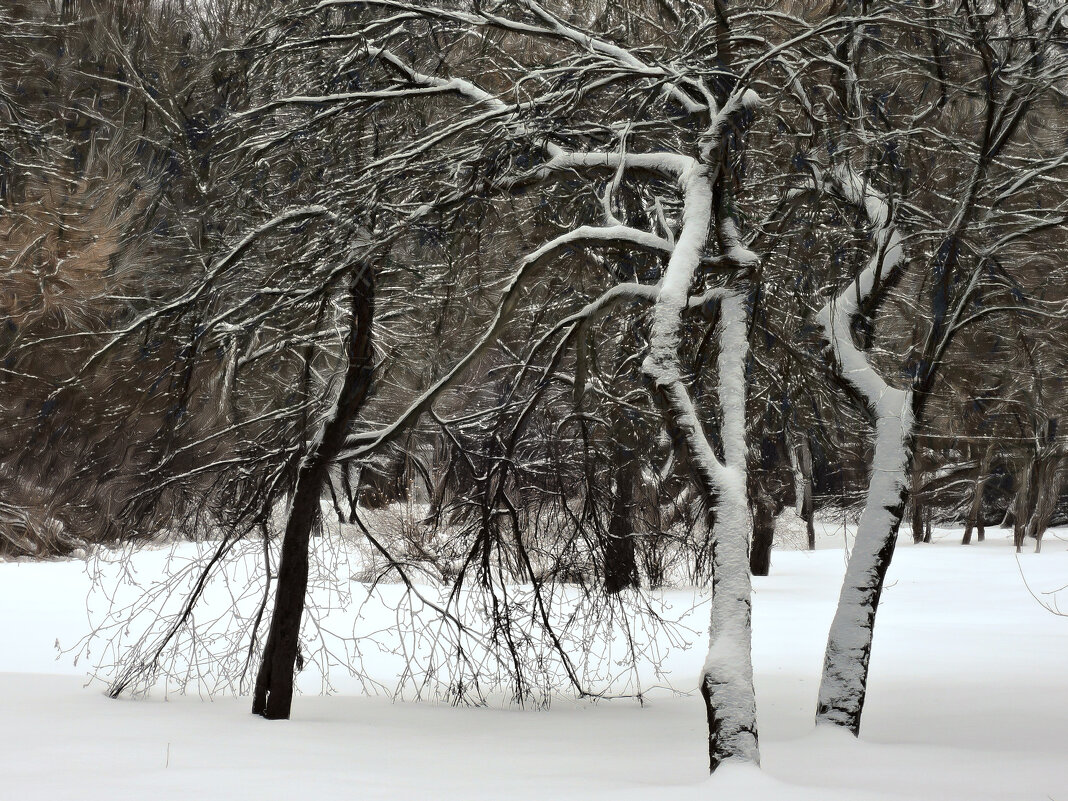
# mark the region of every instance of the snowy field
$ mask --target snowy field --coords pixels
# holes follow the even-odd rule
[[[818,552],[776,550],[771,577],[755,579],[754,645],[763,770],[729,767],[707,779],[703,708],[698,696],[653,691],[643,707],[632,701],[558,702],[545,712],[502,707],[461,708],[348,694],[297,696],[292,722],[270,722],[251,716],[246,698],[156,695],[144,700],[108,700],[69,657],[56,658],[56,641],[67,647],[85,633],[89,578],[81,561],[0,563],[0,800],[209,799],[571,799],[743,799],[747,801],[915,799],[1068,801],[1068,619],[1043,607],[1068,603],[1068,529],[1049,531],[1042,554],[1014,555],[1005,530],[990,529],[986,543],[961,548],[957,530],[935,531],[937,543],[917,546],[901,541],[879,615],[862,739],[812,727],[822,650],[843,570],[843,531],[826,528]],[[669,655],[670,683],[690,693],[704,657],[701,642]],[[672,591],[665,600],[691,606],[693,593]],[[142,573],[152,567],[152,553],[143,555]]]

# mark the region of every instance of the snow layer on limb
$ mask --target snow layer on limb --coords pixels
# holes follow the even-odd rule
[[[752,523],[748,502],[746,462],[745,419],[746,388],[745,365],[748,349],[746,304],[740,293],[730,293],[722,302],[718,371],[725,467],[718,480],[715,530],[713,534],[713,578],[709,648],[702,674],[701,689],[709,714],[711,768],[726,759],[759,762],[758,738],[752,661],[751,588],[749,557]]]
[[[818,316],[841,374],[862,396],[875,417],[874,453],[870,480],[854,547],[851,552],[835,615],[829,633],[817,710],[817,721],[850,728],[857,735],[864,703],[875,617],[908,492],[907,480],[913,459],[913,392],[890,386],[874,368],[867,353],[854,343],[850,325],[864,304],[903,263],[901,237],[894,225],[888,200],[848,167],[838,167],[824,180],[847,201],[864,209],[874,229],[875,248],[860,274],[820,311]]]
[[[745,399],[744,365],[747,351],[747,316],[743,297],[737,292],[724,293],[720,329],[719,396],[723,418],[724,460],[720,460],[712,448],[683,379],[679,356],[682,316],[690,302],[690,291],[709,236],[713,213],[711,182],[707,167],[694,163],[679,176],[685,203],[681,227],[653,310],[650,351],[642,368],[663,400],[668,421],[685,443],[689,460],[717,516],[712,542],[714,575],[710,619],[710,643],[700,682],[708,716],[710,769],[727,760],[759,762],[751,651],[751,591],[748,556],[751,527],[746,490]]]

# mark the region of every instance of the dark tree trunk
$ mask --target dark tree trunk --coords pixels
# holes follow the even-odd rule
[[[807,545],[809,550],[816,550],[816,537],[814,527],[814,511],[812,487],[811,480],[806,483],[802,509],[802,517],[806,523]]]
[[[342,466],[342,484],[345,490],[346,502],[348,506],[348,514],[346,522],[351,524],[356,522],[356,512],[358,495],[359,477],[359,472],[354,482],[352,472],[353,468],[351,463],[347,461]]]
[[[917,544],[924,542],[924,506],[921,496],[922,472],[919,466],[914,465],[911,479],[912,487],[910,494],[911,520],[911,525],[913,542]]]
[[[1036,540],[1035,553],[1041,552],[1042,538],[1047,528],[1059,498],[1063,475],[1057,455],[1051,452],[1043,454],[1037,462],[1033,473],[1032,484],[1033,508],[1028,525],[1027,533]]]
[[[295,667],[298,656],[299,635],[307,588],[309,560],[308,547],[311,534],[320,524],[320,502],[328,476],[328,469],[343,447],[351,425],[367,396],[373,372],[372,327],[374,285],[372,269],[366,265],[354,279],[351,290],[352,312],[347,344],[348,363],[343,384],[321,438],[303,459],[298,471],[294,495],[284,535],[271,624],[255,686],[252,712],[270,719],[286,719],[290,717]]]
[[[1029,459],[1020,476],[1013,511],[1014,539],[1014,545],[1017,553],[1021,552],[1027,533],[1027,526],[1030,519],[1033,506],[1032,494],[1033,474],[1034,466],[1033,459]]]
[[[759,481],[755,480],[751,483],[754,488],[751,506],[753,514],[753,533],[750,554],[750,570],[753,575],[768,576],[770,569],[770,560],[774,535],[775,511],[775,500],[760,486]]]
[[[631,516],[631,509],[633,493],[633,476],[627,474],[631,471],[621,471],[617,476],[617,483],[604,555],[605,591],[610,594],[618,593],[627,588],[638,586],[638,574]]]
[[[326,485],[339,523],[345,523],[349,522],[347,515],[342,508],[339,495],[333,481],[328,475],[326,481]]]
[[[977,468],[973,497],[966,520],[966,525],[961,544],[967,545],[971,543],[972,531],[976,528],[977,540],[981,543],[985,538],[985,533],[982,515],[982,506],[985,486],[989,477],[989,471],[992,454],[992,446],[986,446]]]
[[[815,550],[816,542],[814,527],[813,469],[811,450],[807,437],[802,437],[796,450],[797,467],[801,476],[801,480],[800,517],[806,522],[807,544],[809,550]]]
[[[611,515],[604,544],[603,563],[605,592],[615,594],[627,588],[638,586],[639,579],[634,538],[633,521],[634,490],[639,478],[638,464],[634,447],[624,422],[618,418],[613,423],[613,458],[614,486]]]

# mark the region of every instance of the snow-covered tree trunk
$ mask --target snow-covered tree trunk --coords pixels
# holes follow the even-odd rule
[[[857,174],[845,167],[837,169],[828,181],[848,202],[864,210],[874,228],[874,250],[859,276],[820,311],[819,318],[841,374],[868,404],[875,420],[874,449],[871,476],[854,546],[849,558],[836,612],[830,629],[818,701],[817,722],[843,726],[858,734],[864,702],[876,613],[908,495],[908,484],[915,450],[913,392],[890,386],[874,369],[868,357],[853,341],[852,323],[864,302],[880,289],[880,277],[885,281],[901,266],[903,256],[900,236],[893,224],[888,202]]]
[[[745,300],[733,292],[723,298],[720,335],[719,388],[723,419],[722,432],[724,462],[713,451],[680,376],[668,379],[670,384],[663,383],[667,371],[656,371],[653,365],[646,364],[666,398],[671,425],[684,440],[693,469],[711,506],[715,521],[711,544],[713,577],[708,650],[699,685],[705,702],[709,728],[709,751],[711,771],[726,760],[759,761],[755,698],[751,652],[751,583],[749,567],[749,545],[753,527],[748,503],[744,425],[745,393],[744,361],[747,350]]]
[[[751,581],[749,567],[749,548],[752,526],[747,494],[745,426],[745,381],[744,366],[747,350],[747,327],[744,300],[736,293],[723,299],[720,340],[719,376],[723,426],[722,433],[725,463],[717,482],[716,529],[712,545],[713,574],[709,648],[701,678],[701,692],[706,701],[709,729],[710,763],[713,769],[726,758],[759,762],[756,710],[751,649]]]
[[[684,442],[690,464],[716,519],[711,543],[713,572],[709,649],[699,682],[708,717],[710,767],[713,771],[726,760],[759,761],[757,726],[751,655],[751,588],[748,555],[752,526],[747,497],[745,427],[745,386],[744,363],[747,351],[745,300],[737,292],[725,292],[721,300],[720,347],[718,369],[724,460],[720,460],[712,448],[682,377],[678,353],[681,319],[711,221],[711,195],[706,171],[696,164],[683,179],[686,202],[683,227],[668,266],[654,310],[651,347],[643,368],[662,398],[669,425]]]
[[[818,701],[817,722],[844,726],[857,735],[863,709],[876,613],[908,495],[908,479],[913,455],[911,393],[889,388],[880,400],[876,430],[872,473],[863,510],[828,639]]]
[[[502,297],[494,321],[476,346],[381,434],[354,435],[341,458],[357,458],[418,417],[480,351],[496,339],[535,268],[570,248],[607,245],[669,255],[658,284],[617,284],[569,319],[572,326],[623,298],[652,302],[649,351],[642,365],[653,396],[688,463],[716,521],[712,536],[714,578],[709,651],[701,686],[708,707],[710,764],[713,770],[725,760],[758,761],[757,736],[752,674],[748,551],[752,528],[746,487],[745,389],[748,319],[744,292],[722,285],[698,295],[713,263],[727,274],[755,267],[759,259],[742,246],[725,206],[717,208],[715,185],[723,179],[729,132],[738,133],[761,101],[746,81],[730,78],[728,30],[722,26],[712,84],[700,72],[646,63],[636,53],[578,27],[535,0],[523,0],[513,6],[505,4],[494,11],[411,6],[411,14],[449,21],[460,29],[498,29],[510,37],[535,36],[560,48],[559,57],[577,45],[575,63],[584,65],[590,55],[631,82],[653,80],[653,95],[643,94],[634,111],[644,120],[650,112],[648,98],[666,98],[702,125],[697,137],[631,140],[629,126],[605,126],[602,137],[574,137],[565,125],[558,135],[547,135],[543,126],[529,123],[536,111],[546,119],[565,120],[580,95],[559,92],[552,81],[517,107],[511,91],[489,90],[474,79],[425,73],[385,47],[368,46],[374,70],[383,69],[408,87],[400,93],[391,81],[383,90],[344,94],[368,102],[433,94],[459,101],[471,112],[466,118],[442,123],[437,133],[382,164],[385,169],[406,165],[421,168],[424,149],[439,150],[442,142],[489,127],[507,129],[511,137],[543,151],[534,168],[493,180],[492,191],[507,195],[558,175],[612,177],[601,196],[605,225],[582,225],[560,234],[526,257]],[[680,361],[684,316],[713,298],[721,301],[719,380],[722,456],[718,456],[705,433]],[[659,233],[634,227],[613,203],[622,188],[641,177],[653,177],[652,192],[670,183],[674,220],[659,212]],[[459,165],[444,184],[454,184],[465,159],[485,160],[485,151],[476,138],[475,145],[458,149]],[[550,72],[534,63],[515,89],[522,95]],[[415,194],[406,201],[415,208],[405,227],[434,205],[414,204]],[[507,53],[507,65],[492,81],[513,73],[515,53]],[[455,186],[447,186],[443,198],[459,197]],[[398,183],[408,182],[413,172],[398,172]],[[725,19],[725,5],[717,4],[717,16]],[[599,72],[597,93],[606,83]],[[575,148],[576,141],[592,149]]]

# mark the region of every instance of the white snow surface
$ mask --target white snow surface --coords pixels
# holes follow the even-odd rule
[[[653,690],[643,706],[632,700],[591,703],[560,700],[548,710],[526,711],[503,705],[469,708],[361,696],[342,680],[337,696],[297,695],[292,721],[268,722],[249,714],[249,698],[178,696],[112,701],[67,656],[56,660],[55,640],[69,646],[85,632],[90,579],[82,560],[0,563],[0,744],[1,798],[26,800],[213,799],[614,799],[743,799],[747,801],[925,799],[1068,801],[1068,617],[1055,615],[1041,604],[1068,610],[1068,528],[1049,531],[1044,554],[1013,555],[1009,530],[988,529],[988,542],[961,547],[959,530],[935,530],[935,544],[918,546],[902,540],[892,565],[878,619],[862,738],[812,725],[823,648],[842,576],[849,531],[827,521],[819,524],[820,549],[814,552],[791,550],[804,533],[780,518],[781,547],[773,555],[772,576],[754,579],[754,657],[763,769],[728,764],[707,778],[704,709],[692,686],[705,654],[700,637],[668,654],[669,680],[689,696]],[[680,610],[691,610],[701,590],[670,590],[663,597]],[[161,563],[156,550],[133,558],[143,578]],[[688,613],[699,630],[708,610],[699,604]]]

